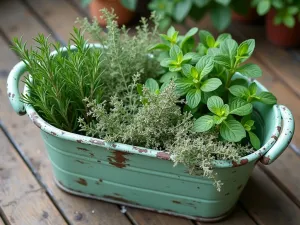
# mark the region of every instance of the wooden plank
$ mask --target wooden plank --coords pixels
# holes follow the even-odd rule
[[[6,80],[4,76],[0,82],[0,88],[3,92],[0,96],[0,102],[3,107],[0,112],[1,118],[4,118],[5,125],[16,141],[28,157],[29,157],[35,168],[41,176],[42,181],[53,195],[58,205],[73,224],[113,224],[117,225],[121,224],[128,225],[130,224],[127,218],[120,212],[119,208],[115,205],[94,200],[89,200],[67,194],[58,189],[54,183],[51,166],[46,154],[42,140],[39,135],[39,131],[27,117],[19,117],[13,112],[6,95]],[[25,7],[17,1],[13,0],[11,1],[1,1],[0,6],[0,21],[1,27],[9,38],[24,35],[24,40],[28,40],[28,45],[32,44],[32,37],[36,36],[38,32],[47,34],[43,27],[36,21]],[[5,56],[15,63],[16,63],[15,58],[12,53]],[[0,69],[10,70],[11,66],[8,67],[4,65]],[[35,138],[28,138],[29,135]],[[14,30],[10,28],[14,26]],[[25,24],[23,27],[23,21]]]
[[[253,174],[241,197],[241,201],[244,206],[255,220],[260,224],[265,225],[299,225],[300,217],[300,209],[269,179],[267,175],[263,173],[260,169],[256,167],[253,172]]]
[[[8,221],[12,224],[66,224],[63,218],[53,204],[25,164],[15,150],[8,141],[1,129],[0,130],[0,173],[0,194],[1,198],[0,203],[1,210],[5,215]]]

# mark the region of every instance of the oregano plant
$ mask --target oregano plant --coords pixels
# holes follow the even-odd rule
[[[219,35],[216,39],[210,32],[203,30],[199,31],[200,43],[195,43],[194,35],[198,32],[198,28],[193,28],[188,31],[186,35],[180,35],[173,26],[166,33],[161,35],[162,42],[156,44],[148,49],[152,51],[156,50],[160,51],[158,59],[164,70],[158,80],[164,88],[173,80],[176,86],[176,93],[184,99],[186,105],[183,109],[193,114],[195,119],[193,130],[195,132],[218,132],[220,140],[231,142],[246,142],[243,140],[247,139],[255,149],[259,149],[261,144],[259,139],[255,132],[255,121],[251,116],[255,107],[254,103],[273,105],[277,102],[276,98],[272,93],[264,91],[260,91],[256,83],[250,80],[262,76],[262,71],[258,65],[246,62],[253,54],[255,47],[255,39],[249,39],[239,43],[233,39],[231,35],[226,33]],[[159,89],[158,82],[155,89]]]

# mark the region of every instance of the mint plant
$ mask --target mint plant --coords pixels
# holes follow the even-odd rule
[[[186,104],[183,109],[193,114],[196,119],[193,128],[193,132],[217,132],[222,140],[232,142],[242,142],[246,138],[252,145],[256,149],[260,148],[260,141],[255,132],[255,121],[250,118],[252,114],[255,102],[271,105],[276,104],[276,97],[270,92],[259,91],[256,83],[249,80],[262,76],[262,71],[257,64],[250,63],[246,63],[253,53],[255,46],[255,41],[252,39],[246,40],[239,44],[227,33],[219,35],[216,39],[209,31],[202,30],[199,32],[200,42],[197,46],[193,36],[197,29],[193,28],[187,33],[188,41],[182,42],[178,31],[171,27],[168,31],[166,35],[161,35],[162,39],[162,43],[158,43],[149,49],[150,51],[159,50],[160,54],[159,61],[164,70],[158,80],[164,88],[173,80],[176,86],[176,93],[184,99]],[[242,75],[243,78],[236,78],[236,74]],[[159,89],[157,83],[155,88]],[[188,44],[188,48],[184,45]]]

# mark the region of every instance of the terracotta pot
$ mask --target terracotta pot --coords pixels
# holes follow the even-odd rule
[[[127,23],[134,17],[135,13],[127,9],[122,5],[120,0],[93,0],[89,6],[91,16],[94,17],[96,17],[98,21],[101,26],[106,26],[106,22],[105,20],[100,18],[101,14],[99,11],[100,9],[105,8],[109,9],[113,8],[115,13],[118,17],[117,21],[119,25],[122,25]]]
[[[266,34],[269,41],[276,45],[284,47],[293,47],[300,46],[300,24],[298,20],[298,18],[296,18],[296,23],[294,27],[293,28],[289,28],[282,24],[276,26],[273,22],[274,18],[276,14],[276,10],[274,9],[273,9],[267,14],[266,19]]]
[[[245,15],[239,14],[236,12],[232,10],[232,18],[233,20],[245,23],[251,23],[258,20],[259,19],[259,15],[257,13],[255,8],[249,8],[248,12]]]

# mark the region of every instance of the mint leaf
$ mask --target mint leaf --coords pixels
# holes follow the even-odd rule
[[[215,44],[215,40],[213,36],[207,36],[206,38],[206,42],[209,48],[210,47],[211,48],[212,46],[213,48]]]
[[[187,103],[189,107],[193,109],[194,108],[198,106],[201,100],[201,93],[200,89],[192,89],[190,90],[189,90],[186,96]]]
[[[148,78],[145,83],[145,87],[151,91],[149,92],[156,92],[154,91],[159,90],[159,86],[157,82],[157,81],[152,78]]]
[[[251,83],[248,89],[249,89],[251,95],[255,95],[257,91],[257,87],[258,88],[256,83],[254,82],[252,83]]]
[[[156,50],[156,49],[169,51],[170,49],[170,48],[167,44],[159,43],[157,44],[156,44],[148,48],[148,51]]]
[[[206,116],[203,116],[199,118],[194,122],[193,131],[198,132],[204,132],[209,130],[213,127],[214,123],[213,117],[208,115],[204,115]]]
[[[218,29],[216,30],[221,31],[228,27],[231,21],[231,12],[230,7],[219,5],[215,5],[217,6],[211,7],[210,11],[210,15],[213,25]]]
[[[182,49],[183,49],[188,40],[194,36],[198,31],[198,28],[194,28],[196,27],[192,28],[185,34],[185,35],[181,41],[180,46]]]
[[[228,6],[231,1],[232,0],[215,0],[216,2],[222,5],[227,6]]]
[[[171,80],[175,80],[181,76],[176,72],[168,72],[163,75],[161,77],[159,81],[159,82],[163,83],[168,82]]]
[[[262,0],[258,3],[257,8],[257,12],[260,16],[264,15],[270,10],[271,6],[271,1],[269,0]]]
[[[231,94],[237,97],[243,98],[244,96],[248,96],[250,94],[249,90],[245,87],[240,85],[234,85],[230,87],[229,90]]]
[[[226,119],[228,118],[225,116],[220,116],[214,115],[213,118],[214,122],[216,125],[220,124]]]
[[[181,61],[182,60],[183,56],[183,54],[179,46],[177,45],[173,45],[170,50],[169,54],[170,54],[171,59],[178,61]],[[181,60],[179,60],[180,58]]]
[[[192,55],[190,54],[185,54],[182,59],[182,62],[187,62],[191,60],[192,60]]]
[[[231,39],[232,38],[230,34],[226,33],[222,33],[224,34],[219,35],[216,41],[215,46],[216,47],[217,47],[223,42],[227,39]]]
[[[236,120],[232,119],[228,119],[228,120],[223,121],[220,128],[220,133],[222,137],[223,138],[228,141],[231,142],[238,142],[245,137],[246,137],[246,133],[245,130],[241,124]]]
[[[255,40],[253,39],[249,39],[243,42],[242,42],[238,48],[238,53],[236,58],[240,61],[238,62],[241,63],[247,60],[252,54],[254,50],[255,46]]]
[[[256,150],[260,148],[261,146],[260,140],[259,139],[253,132],[249,131],[248,134],[249,134],[250,142],[252,145]]]
[[[248,83],[246,79],[238,78],[239,79],[235,79],[231,81],[231,85],[229,86],[239,85],[243,86],[248,87]]]
[[[202,56],[198,53],[194,52],[189,52],[185,54],[186,58],[188,55],[191,59],[192,60],[188,63],[195,65],[193,64],[196,64]]]
[[[170,64],[174,63],[174,60],[170,58],[164,58],[160,63],[161,66],[164,67],[169,67]]]
[[[253,107],[251,103],[247,103],[245,100],[239,99],[237,98],[232,101],[229,106],[230,108],[230,114],[238,115],[239,116],[243,116],[247,115],[251,113],[253,109]]]
[[[168,30],[167,32],[167,36],[171,38],[175,33],[176,31],[174,27],[172,25]]]
[[[207,51],[207,55],[211,56],[215,56],[220,55],[220,49],[218,48],[209,48]]]
[[[207,101],[207,106],[209,110],[215,114],[217,114],[218,115],[224,104],[223,100],[219,97],[217,96],[214,96],[210,97]]]
[[[196,66],[195,66],[197,70],[200,75],[200,78],[202,78],[211,72],[214,66],[213,59],[211,56],[203,56],[203,58],[202,56],[198,62],[197,62]]]
[[[179,65],[178,65],[174,64],[176,65],[171,65],[169,66],[169,70],[172,72],[179,72],[181,70],[181,66]]]
[[[203,45],[207,48],[209,47],[206,41],[208,36],[211,36],[213,39],[213,35],[209,32],[205,30],[200,30],[199,33],[200,38],[200,42],[204,44]]]
[[[194,84],[194,83],[192,79],[184,78],[179,78],[175,80],[176,90],[177,94],[181,96],[187,93],[191,88],[191,86],[195,85]]]
[[[137,84],[137,91],[140,96],[143,96],[143,85],[141,84]]]
[[[220,85],[221,87],[222,83],[220,79],[216,78],[211,78],[203,82],[201,86],[201,90],[205,92],[210,92],[216,90]]]
[[[191,74],[191,70],[193,67],[193,66],[189,64],[186,64],[182,65],[182,71],[183,75],[186,75],[184,76],[189,77]]]
[[[192,6],[192,0],[183,0],[181,1],[180,1],[176,4],[175,9],[173,13],[173,16],[177,22],[179,22],[183,21],[183,20],[188,14]]]
[[[294,17],[295,16],[289,15],[287,15],[283,17],[283,23],[286,27],[291,28],[293,28],[295,25],[296,21]]]
[[[237,54],[238,45],[236,41],[232,39],[227,39],[222,43],[220,45],[220,49],[222,54],[228,56],[230,60],[230,68],[233,68],[235,61],[235,57]]]
[[[225,55],[215,55],[214,57],[214,61],[215,63],[225,67],[225,68],[230,69],[231,69],[231,58],[230,60],[229,56]],[[215,52],[216,54],[218,53],[216,52]]]
[[[268,92],[261,92],[258,96],[257,94],[258,100],[259,101],[265,104],[273,105],[277,103],[277,99],[276,98],[272,93]]]

